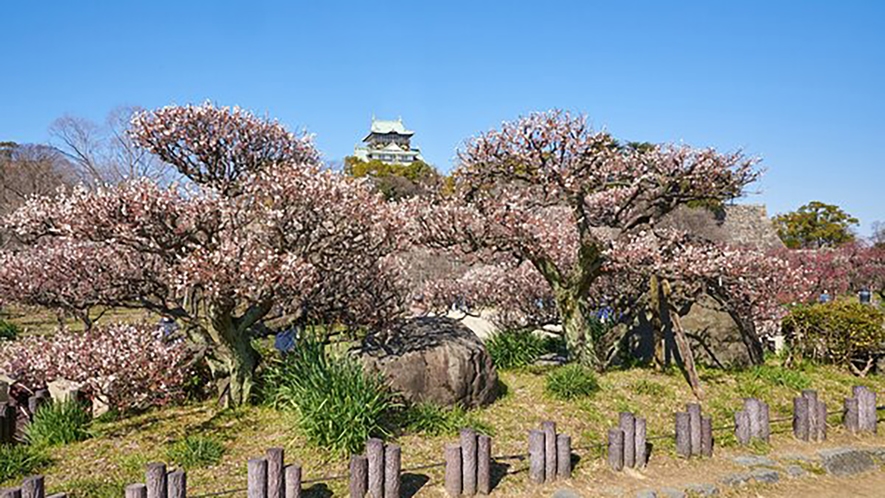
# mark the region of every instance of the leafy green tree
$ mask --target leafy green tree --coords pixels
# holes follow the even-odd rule
[[[377,160],[365,161],[353,156],[347,156],[345,160],[344,170],[346,174],[357,178],[370,177],[374,185],[388,200],[393,200],[425,194],[435,190],[444,183],[444,177],[432,166],[422,161],[417,161],[407,164],[390,164]]]
[[[815,249],[827,247],[833,247],[856,240],[850,228],[859,224],[858,220],[835,205],[828,204],[818,201],[812,201],[795,211],[779,215],[774,218],[780,238],[788,248]]]

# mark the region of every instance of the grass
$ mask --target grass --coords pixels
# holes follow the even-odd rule
[[[528,367],[532,365],[544,354],[562,352],[564,345],[561,339],[549,336],[543,336],[527,329],[496,332],[486,342],[486,346],[496,368],[500,370],[508,370]]]
[[[224,446],[216,438],[198,435],[190,435],[177,441],[168,448],[166,454],[168,460],[186,469],[191,469],[199,467],[207,467],[218,464],[220,462],[225,450]]]
[[[563,400],[569,400],[591,396],[599,389],[595,374],[592,369],[586,367],[578,364],[570,364],[555,369],[549,372],[546,377],[546,392],[552,397]]]
[[[430,436],[455,435],[463,428],[471,428],[483,434],[490,435],[495,434],[492,426],[479,420],[475,415],[459,406],[452,408],[446,408],[430,403],[419,403],[408,408],[404,414],[403,426],[408,432]]]
[[[49,457],[42,451],[36,448],[25,445],[16,445],[4,444],[0,446],[0,482],[16,479],[32,474],[50,463]]]
[[[0,318],[0,340],[15,340],[21,332],[19,327],[16,324],[8,322]]]
[[[31,445],[39,447],[47,447],[68,444],[85,440],[90,436],[89,428],[92,416],[77,402],[73,400],[58,402],[51,402],[40,407],[34,415],[33,420],[25,427],[25,437]]]

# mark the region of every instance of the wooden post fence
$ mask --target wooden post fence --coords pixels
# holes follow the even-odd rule
[[[818,398],[817,392],[813,390],[803,390],[799,397],[794,398],[793,403],[793,433],[796,438],[803,441],[822,441],[826,440],[826,404]]]
[[[877,433],[877,411],[876,407],[877,399],[876,393],[863,386],[855,386],[853,389],[853,397],[845,399],[843,422],[847,430],[853,433],[866,432]]]
[[[445,474],[445,488],[448,494],[453,497],[461,495],[470,496],[479,494],[486,495],[491,492],[491,457],[492,441],[489,436],[479,434],[473,429],[465,428],[460,431],[458,444],[447,444],[445,448],[446,469]],[[398,498],[399,494],[388,497],[391,498]]]
[[[385,445],[381,439],[371,438],[366,443],[366,454],[353,456],[350,465],[350,494],[352,498],[363,498],[367,496],[374,498],[398,497],[401,489],[401,448],[397,445]],[[300,482],[300,467],[298,473]],[[300,498],[300,494],[295,496]]]
[[[529,432],[529,477],[531,481],[538,484],[546,482],[553,482],[558,479],[568,479],[571,475],[571,437],[557,433],[555,423],[551,421],[544,421],[541,425],[541,430],[533,430]]]
[[[644,418],[640,418],[629,412],[619,413],[618,427],[610,430],[608,434],[609,465],[613,470],[620,471],[625,467],[630,468],[643,468],[647,463],[647,457],[646,422]]]
[[[675,417],[675,443],[677,455],[687,458],[695,456],[712,457],[714,444],[712,429],[712,417],[704,416],[700,403],[687,403],[685,412],[676,412]],[[736,425],[738,423],[736,414]]]
[[[750,443],[753,438],[768,443],[770,440],[770,410],[768,404],[756,398],[745,398],[743,402],[743,409],[735,413],[735,436],[739,444],[746,445]]]

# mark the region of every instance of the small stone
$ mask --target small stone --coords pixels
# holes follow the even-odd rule
[[[686,498],[686,493],[681,490],[674,488],[669,487],[665,487],[660,489],[660,493],[661,497],[672,498]]]
[[[715,485],[708,483],[693,483],[685,486],[685,492],[705,497],[717,495],[719,494],[719,489]]]
[[[798,478],[803,477],[809,473],[805,469],[798,465],[787,465],[785,468],[786,474],[791,478]]]
[[[840,476],[851,475],[860,473],[874,469],[876,465],[869,453],[865,451],[852,448],[838,448],[818,451],[822,459],[822,465],[824,469],[828,474]]]
[[[756,482],[763,483],[777,483],[780,479],[779,473],[773,469],[757,468],[751,472],[751,476]]]
[[[637,498],[657,498],[657,495],[654,490],[646,489],[637,492],[636,497]]]
[[[565,357],[556,353],[548,353],[538,357],[534,364],[537,366],[559,366],[563,365],[568,362],[568,359]]]
[[[745,484],[751,481],[752,477],[747,473],[733,473],[735,474],[730,474],[721,479],[722,483],[729,486],[740,486]]]
[[[881,462],[885,462],[885,447],[878,447],[876,448],[871,448],[866,450],[874,460]]]
[[[552,498],[582,498],[575,491],[568,489],[560,489],[555,492],[552,496]]]
[[[744,455],[733,458],[733,460],[736,464],[748,467],[772,467],[776,466],[776,463],[768,457],[751,455]]]

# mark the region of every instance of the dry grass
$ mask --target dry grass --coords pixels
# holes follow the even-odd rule
[[[35,308],[10,305],[0,309],[0,319],[6,320],[19,326],[25,334],[49,334],[55,332],[62,322],[69,330],[76,331],[85,330],[82,322],[68,315],[59,320],[58,314],[45,308]],[[93,319],[101,315],[96,324],[111,323],[137,323],[146,321],[152,323],[156,323],[160,317],[147,311],[122,308],[94,309],[90,315]]]
[[[263,407],[251,407],[235,411],[222,411],[208,403],[160,409],[114,422],[96,423],[97,436],[87,441],[52,450],[53,464],[45,470],[49,487],[54,490],[83,490],[72,498],[93,498],[119,496],[123,485],[140,480],[146,463],[164,459],[168,445],[187,435],[207,435],[222,441],[226,450],[218,466],[190,470],[188,478],[193,495],[245,486],[245,461],[276,445],[285,448],[288,461],[303,464],[306,480],[347,473],[347,460],[309,446],[297,430],[291,415]],[[525,433],[547,419],[556,420],[560,432],[572,435],[576,454],[580,456],[571,486],[591,497],[601,489],[614,487],[632,490],[681,479],[683,484],[737,470],[723,456],[750,450],[733,448],[734,441],[727,431],[717,433],[717,457],[708,461],[685,462],[674,457],[672,441],[656,441],[651,467],[643,473],[615,474],[605,469],[600,450],[589,447],[601,441],[608,428],[616,424],[619,411],[632,411],[647,418],[649,436],[672,433],[673,414],[693,398],[679,372],[660,373],[643,369],[609,372],[599,377],[600,391],[590,398],[578,401],[557,401],[544,394],[544,371],[502,372],[501,378],[508,392],[490,407],[473,412],[473,416],[494,429],[494,453],[498,455],[520,454],[525,451]],[[794,389],[782,384],[810,383],[832,409],[840,405],[858,379],[828,367],[813,367],[799,374],[783,373],[779,367],[767,367],[759,371],[729,372],[706,370],[701,373],[706,391],[703,410],[714,415],[714,425],[730,424],[734,410],[740,408],[742,396],[756,395],[770,403],[773,417],[789,416]],[[407,468],[440,461],[444,443],[454,439],[450,436],[430,437],[404,433],[397,438],[403,449],[403,465]],[[499,496],[543,496],[554,488],[528,486],[524,460],[506,460],[508,476],[495,488]],[[442,467],[407,473],[407,488],[419,488],[418,496],[442,496]],[[789,424],[774,425],[773,451],[778,452],[796,445],[788,434],[778,433],[778,429],[789,429]],[[339,496],[345,494],[346,481],[341,480],[319,485],[315,490],[330,491]],[[863,382],[882,392],[885,381],[871,377]],[[830,440],[835,442],[854,439],[833,428]],[[765,452],[770,448],[758,447],[754,451]]]

